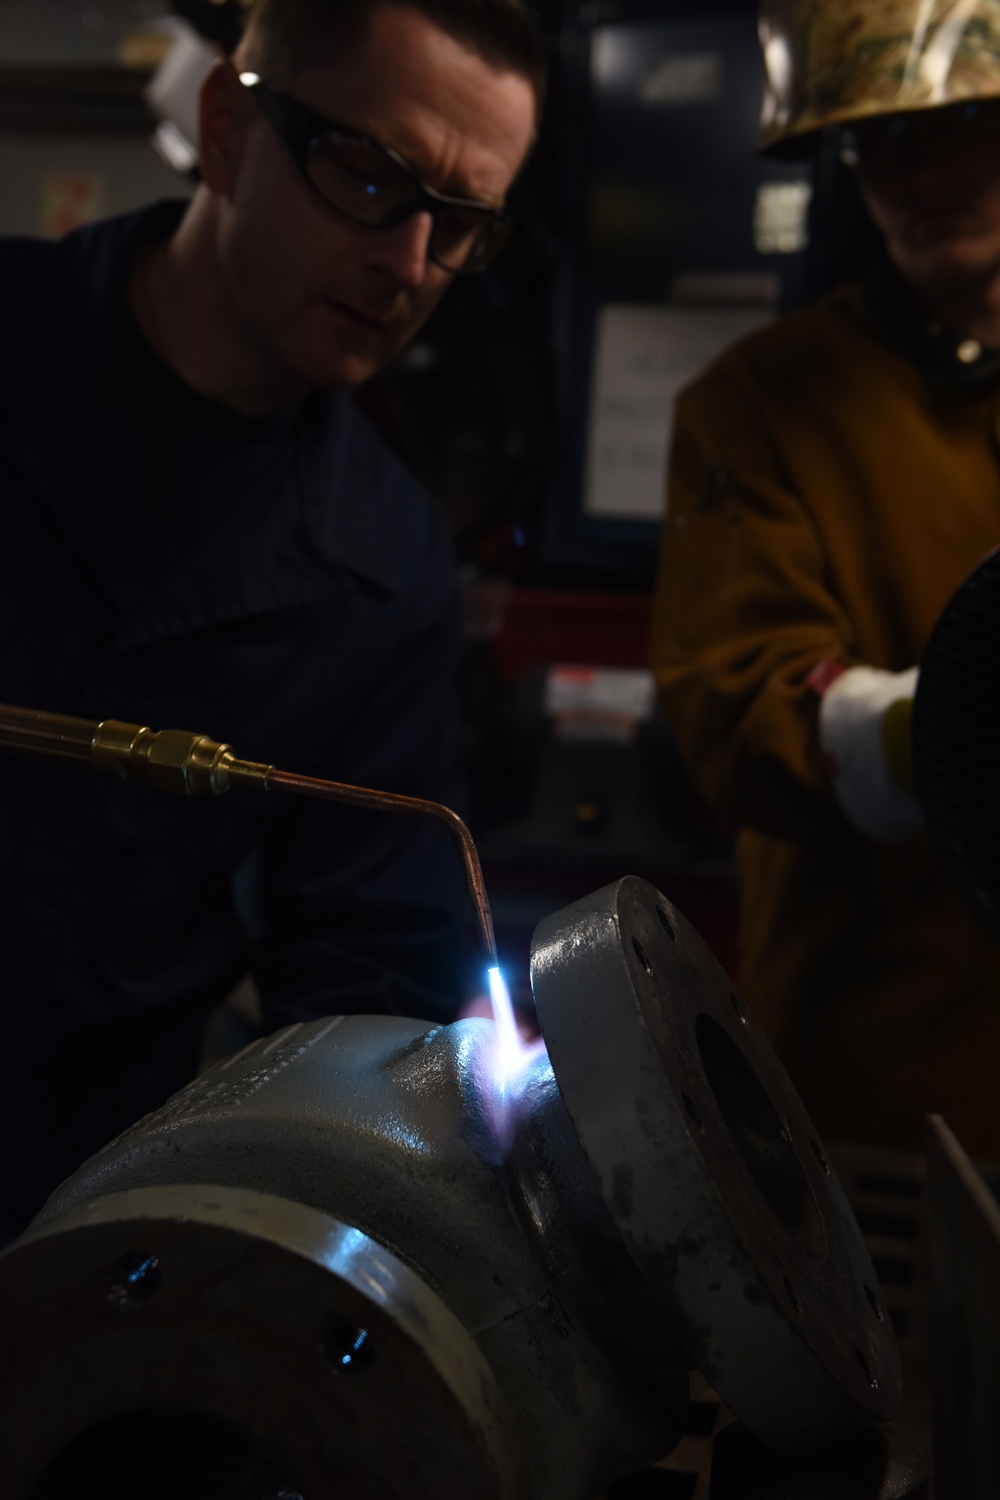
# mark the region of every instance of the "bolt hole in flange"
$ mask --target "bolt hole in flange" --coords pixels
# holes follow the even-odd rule
[[[373,1342],[369,1331],[359,1327],[337,1313],[328,1319],[323,1332],[323,1346],[327,1359],[336,1370],[348,1373],[356,1373],[370,1364],[374,1354]]]
[[[742,1051],[718,1022],[704,1012],[697,1019],[695,1032],[703,1069],[724,1123],[760,1196],[783,1229],[808,1254],[818,1256],[823,1252],[824,1238],[822,1224],[813,1196],[788,1129]]]
[[[653,971],[650,963],[642,946],[637,938],[633,936],[632,941],[633,950],[648,975],[652,975]]]
[[[671,941],[675,942],[677,937],[676,930],[663,906],[657,903],[655,907],[656,914],[660,925]]]
[[[878,1380],[870,1365],[870,1364],[863,1351],[859,1349],[856,1352],[856,1356],[859,1363],[872,1390],[878,1390],[879,1386]]]
[[[811,1143],[812,1150],[819,1164],[825,1175],[831,1176],[831,1168],[827,1159],[822,1149],[817,1141],[813,1140]]]
[[[865,1294],[879,1322],[885,1323],[885,1313],[881,1303],[872,1288],[865,1284]]]
[[[108,1299],[113,1305],[122,1309],[134,1308],[149,1302],[159,1289],[162,1281],[162,1272],[157,1257],[149,1252],[136,1250],[126,1252],[114,1263],[107,1284]]]
[[[258,1451],[256,1441],[224,1419],[201,1412],[147,1410],[119,1414],[96,1424],[71,1440],[55,1457],[32,1489],[30,1500],[79,1500],[93,1496],[112,1500],[212,1500],[303,1500],[301,1489],[291,1476],[276,1469]]]

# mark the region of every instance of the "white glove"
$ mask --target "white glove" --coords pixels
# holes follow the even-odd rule
[[[902,787],[909,777],[899,765],[898,736],[885,732],[901,709],[906,712],[916,692],[918,667],[899,673],[859,665],[844,672],[824,691],[819,712],[820,745],[829,759],[835,796],[846,815],[860,830],[875,839],[896,841],[921,830],[925,824],[918,800]]]

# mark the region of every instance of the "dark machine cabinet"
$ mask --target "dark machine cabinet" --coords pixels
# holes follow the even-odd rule
[[[588,513],[585,502],[589,431],[592,423],[596,349],[601,311],[611,303],[651,308],[681,305],[714,321],[714,332],[674,360],[680,373],[686,358],[696,373],[698,351],[725,337],[728,312],[758,308],[760,321],[803,300],[807,273],[807,216],[812,178],[810,164],[767,161],[756,154],[763,81],[754,4],[627,0],[621,4],[589,4],[566,14],[556,104],[559,169],[568,249],[557,272],[554,309],[561,421],[561,453],[545,516],[543,557],[556,568],[640,579],[651,577],[658,527],[655,517],[616,516]],[[729,318],[735,337],[748,319]]]

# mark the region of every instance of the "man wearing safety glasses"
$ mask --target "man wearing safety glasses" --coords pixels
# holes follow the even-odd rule
[[[219,60],[201,90],[199,185],[190,204],[166,203],[76,232],[60,242],[0,241],[0,499],[5,523],[0,562],[0,702],[204,732],[233,745],[239,755],[330,778],[460,804],[455,572],[448,535],[427,497],[355,409],[349,391],[384,367],[417,332],[456,277],[485,270],[511,229],[505,199],[535,134],[544,67],[537,27],[519,0],[258,0],[235,58]],[[257,983],[265,1030],[317,1015],[359,1010],[451,1019],[460,997],[466,920],[461,874],[447,835],[419,821],[311,804],[176,802],[128,785],[5,756],[0,761],[0,1131],[9,1143],[0,1163],[0,1239],[22,1227],[48,1191],[89,1153],[194,1075],[207,1013],[248,973]]]
[[[737,827],[745,988],[825,1135],[922,1150],[925,1114],[942,1111],[970,1150],[990,1159],[1000,1153],[1000,947],[969,917],[930,846],[909,765],[909,709],[929,635],[954,590],[1000,536],[1000,0],[764,0],[760,22],[767,76],[764,149],[791,157],[814,151],[822,131],[839,146],[884,243],[861,276],[732,350],[681,397],[678,407],[654,644],[656,670],[683,753],[700,787]]]
[[[479,8],[470,0],[428,0],[427,10],[341,0],[300,0],[288,7],[261,0],[233,64],[221,63],[205,83],[202,102],[201,189],[172,239],[138,260],[131,287],[132,306],[152,346],[197,389],[250,414],[273,411],[312,387],[355,386],[377,372],[412,337],[457,276],[483,271],[503,247],[512,224],[503,201],[532,140],[541,81],[540,60],[529,51],[531,24],[513,0],[494,0],[481,9],[498,34],[476,43]],[[318,63],[292,34],[296,15],[342,17]]]

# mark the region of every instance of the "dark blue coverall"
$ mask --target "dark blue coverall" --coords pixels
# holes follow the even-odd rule
[[[454,687],[458,635],[455,568],[445,525],[413,479],[343,393],[316,393],[277,419],[250,420],[198,395],[171,373],[146,344],[125,302],[129,270],[138,248],[173,231],[184,205],[166,202],[52,242],[0,240],[0,703],[202,732],[233,745],[237,754],[292,770],[461,804],[460,745]],[[256,978],[268,1031],[296,1019],[351,1010],[451,1019],[460,995],[466,917],[460,868],[446,833],[435,824],[264,793],[184,800],[87,771],[0,753],[0,1239],[19,1230],[55,1184],[96,1148],[193,1076],[206,1015],[247,972]]]

